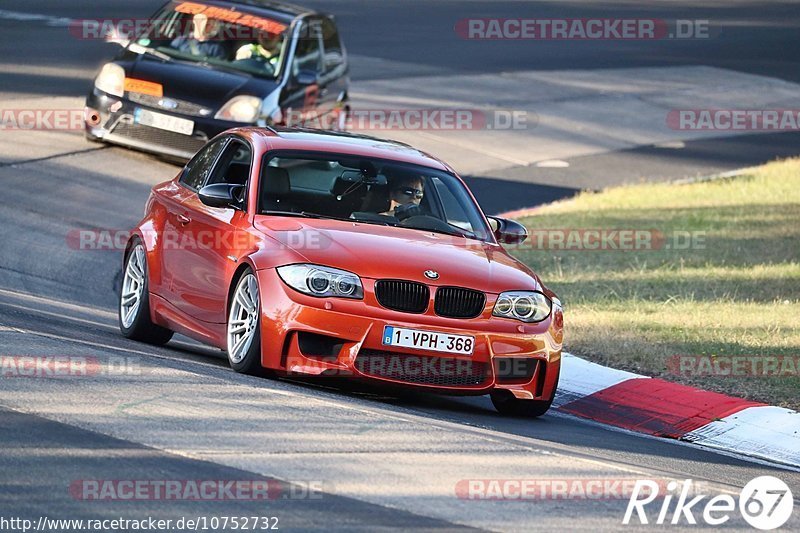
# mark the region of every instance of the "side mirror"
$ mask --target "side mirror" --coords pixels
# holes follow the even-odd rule
[[[519,244],[526,240],[528,236],[528,232],[525,226],[515,221],[498,217],[489,216],[488,218],[491,224],[495,236],[500,243],[507,244]]]
[[[311,70],[301,70],[293,77],[297,85],[304,86],[308,86],[313,85],[318,83],[318,77],[316,72]]]
[[[211,207],[228,208],[240,208],[243,200],[242,195],[245,189],[245,185],[240,185],[224,183],[218,183],[205,186],[199,190],[198,195],[200,200],[203,204]]]
[[[105,42],[110,43],[117,44],[124,48],[128,46],[131,41],[130,37],[127,33],[122,31],[119,23],[111,26],[106,32],[104,36]]]

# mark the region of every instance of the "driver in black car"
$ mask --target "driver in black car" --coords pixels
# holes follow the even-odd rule
[[[201,13],[193,15],[192,22],[192,30],[190,35],[181,35],[174,39],[171,43],[172,48],[182,53],[189,54],[195,56],[218,59],[227,59],[230,52],[226,42],[217,38],[221,28],[219,21],[212,19]]]
[[[419,210],[419,206],[424,194],[424,185],[422,177],[417,175],[405,175],[390,181],[390,187],[389,191],[390,199],[390,209],[380,214],[390,216],[397,216],[399,211],[403,212],[408,211],[407,215]],[[400,216],[399,218],[408,218]]]

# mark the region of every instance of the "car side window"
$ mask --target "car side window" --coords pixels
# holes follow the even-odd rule
[[[329,72],[342,65],[344,58],[343,49],[337,28],[333,21],[328,18],[321,19],[321,26],[324,52],[323,57],[324,71]]]
[[[188,188],[196,191],[205,184],[212,170],[214,163],[224,147],[227,139],[223,138],[205,146],[195,156],[187,165],[183,174],[179,182]]]
[[[322,71],[322,51],[320,45],[318,21],[306,21],[301,27],[292,68],[292,72],[295,76],[301,71],[306,70],[318,73]]]
[[[234,138],[225,148],[216,165],[206,185],[220,183],[226,183],[234,185],[242,185],[246,187],[250,176],[252,151],[248,144],[238,139]],[[246,188],[241,197],[242,199],[246,199]]]
[[[441,202],[441,206],[444,211],[445,220],[449,223],[468,231],[474,231],[474,227],[473,222],[462,206],[462,202],[456,196],[454,191],[449,188],[441,179],[433,176],[432,181],[436,188],[436,191]]]

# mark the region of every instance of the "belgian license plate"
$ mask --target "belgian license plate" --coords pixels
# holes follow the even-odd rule
[[[192,135],[194,127],[194,122],[190,120],[150,111],[145,109],[137,108],[134,113],[134,121],[139,124],[186,135]]]
[[[382,344],[386,345],[418,349],[469,355],[473,353],[475,341],[474,337],[411,329],[389,326],[384,327]]]

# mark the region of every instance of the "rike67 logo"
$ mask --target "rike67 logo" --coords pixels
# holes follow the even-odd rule
[[[774,476],[760,476],[747,483],[740,493],[737,501],[734,496],[723,494],[710,497],[704,494],[692,495],[692,480],[688,479],[681,484],[673,481],[666,486],[666,494],[660,494],[658,484],[649,480],[638,480],[631,495],[622,523],[628,525],[638,519],[639,524],[682,524],[696,525],[699,519],[707,525],[718,526],[727,523],[737,511],[750,526],[760,530],[773,530],[785,524],[791,516],[794,505],[792,492],[784,482]],[[648,506],[658,499],[663,499],[660,505]]]

